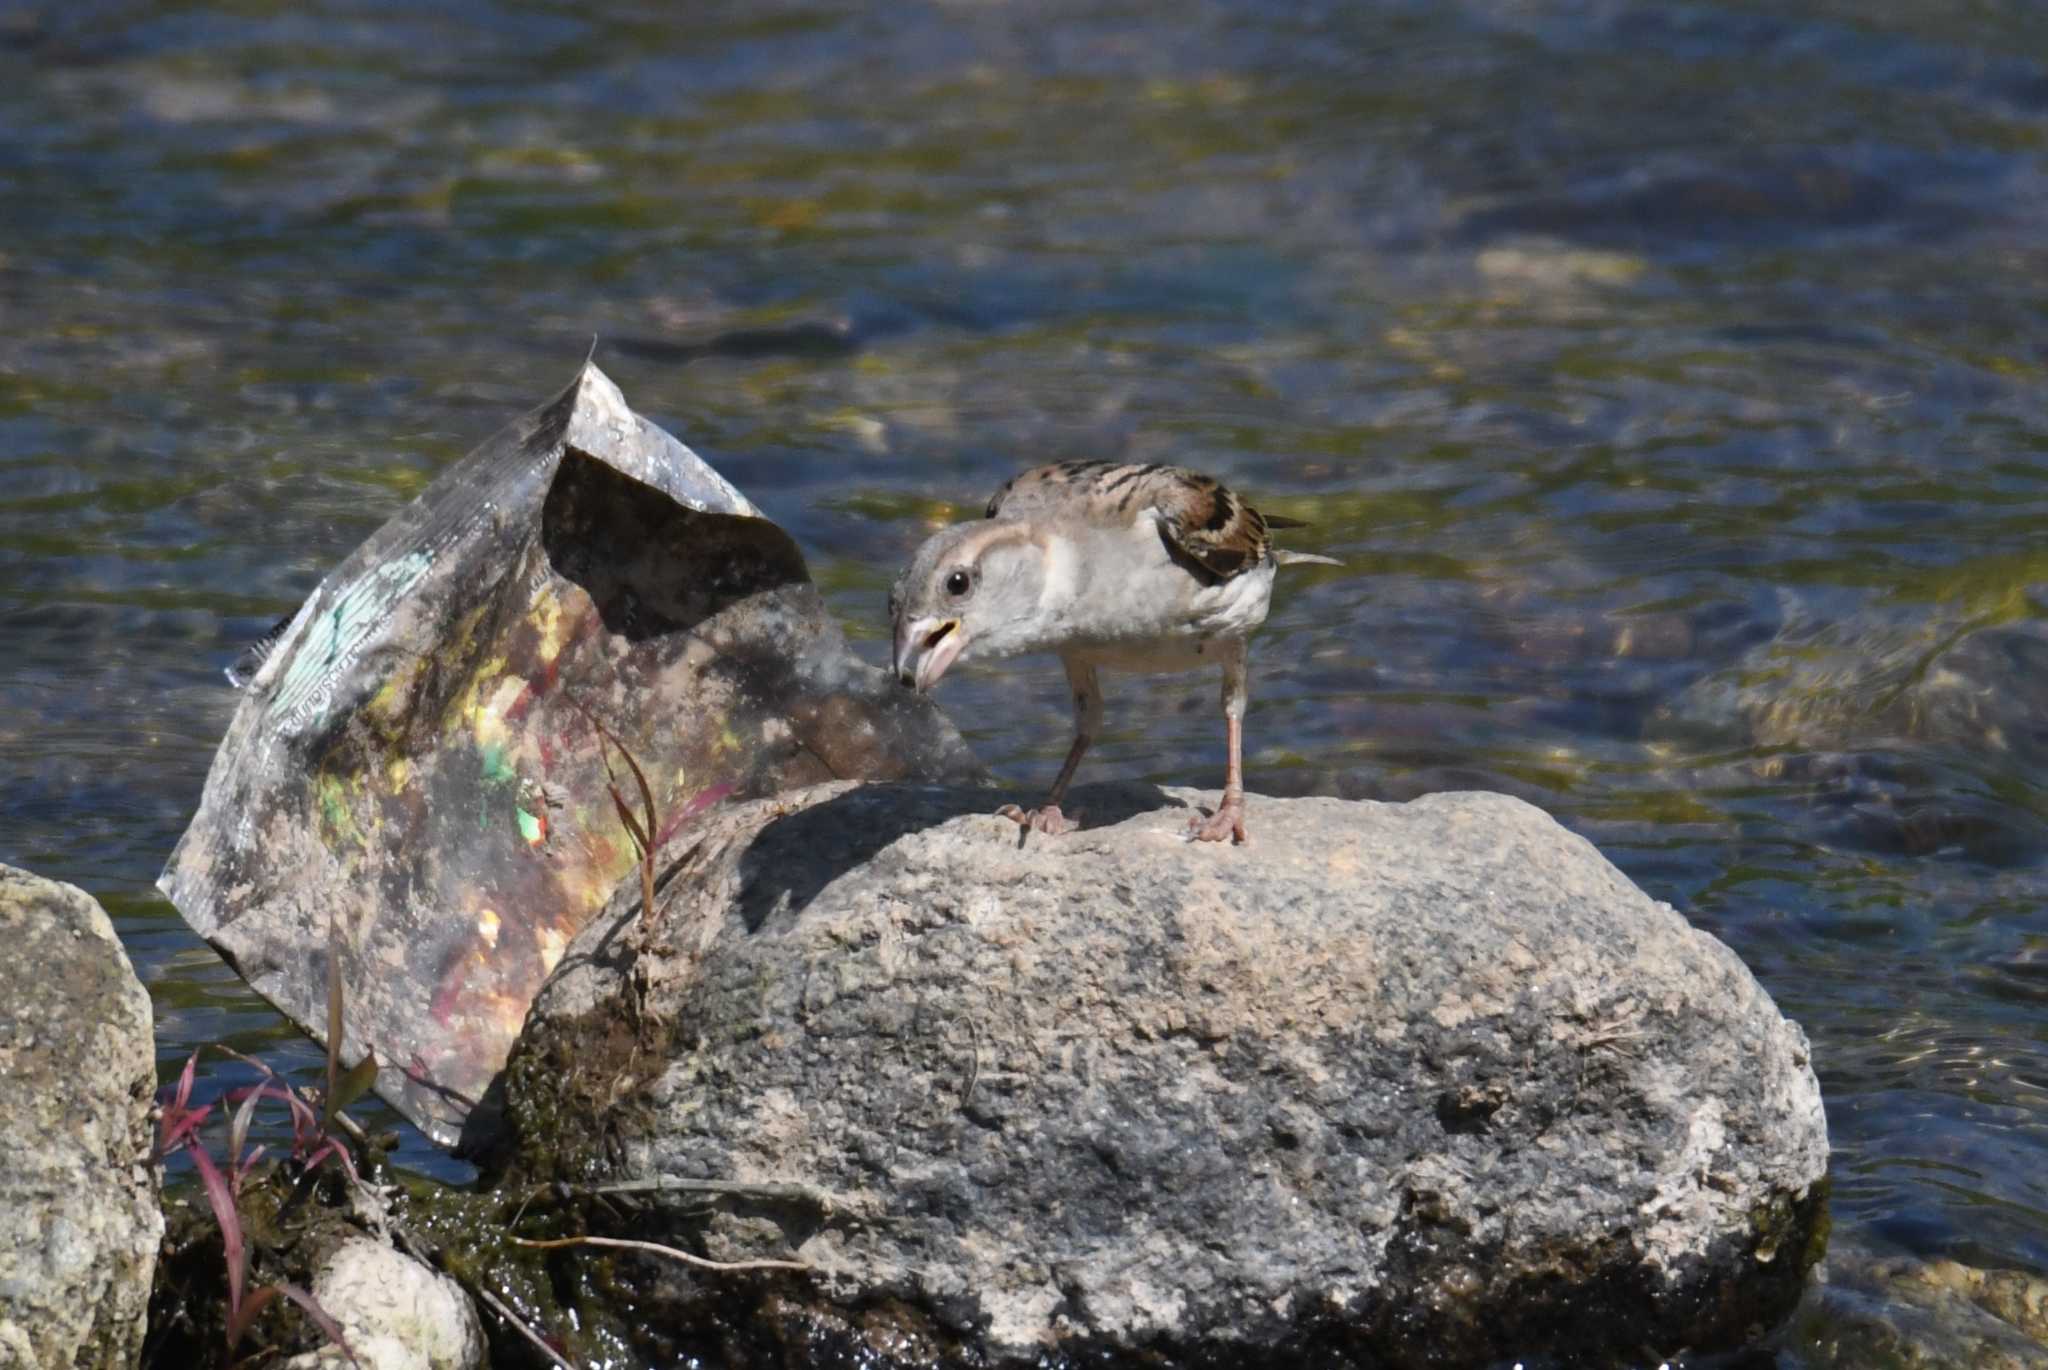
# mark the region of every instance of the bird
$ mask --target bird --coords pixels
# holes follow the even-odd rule
[[[1048,651],[1059,655],[1071,691],[1076,725],[1072,744],[1045,803],[1030,811],[1013,804],[998,811],[1029,830],[1057,836],[1080,826],[1060,810],[1074,773],[1103,726],[1103,671],[1170,672],[1215,665],[1221,669],[1227,752],[1225,787],[1213,814],[1195,816],[1187,836],[1201,841],[1247,841],[1242,760],[1242,723],[1248,699],[1248,638],[1266,619],[1277,567],[1305,563],[1341,565],[1333,558],[1275,548],[1271,531],[1307,526],[1296,520],[1264,516],[1214,477],[1173,465],[1067,461],[1026,470],[998,489],[981,520],[953,525],[927,538],[889,592],[893,673],[905,687],[927,693],[957,661]]]

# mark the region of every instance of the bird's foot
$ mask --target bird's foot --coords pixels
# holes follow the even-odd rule
[[[1049,803],[1036,809],[1026,810],[1015,804],[1005,805],[996,811],[999,816],[1011,819],[1027,831],[1035,831],[1054,836],[1079,830],[1081,814],[1078,810],[1072,818],[1063,815],[1058,805]]]
[[[1248,841],[1245,825],[1245,807],[1241,795],[1226,794],[1213,814],[1205,818],[1198,815],[1190,822],[1187,833],[1190,840],[1207,841],[1233,841],[1241,845]]]

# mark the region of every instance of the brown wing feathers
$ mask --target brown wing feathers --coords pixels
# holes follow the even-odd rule
[[[1174,472],[1177,477],[1168,489],[1159,489],[1156,505],[1164,516],[1163,534],[1184,555],[1218,580],[1227,579],[1265,560],[1270,544],[1266,523],[1256,510],[1212,478],[1186,472]]]
[[[1055,512],[1108,524],[1134,520],[1146,507],[1160,510],[1162,536],[1175,559],[1203,576],[1223,581],[1263,562],[1270,550],[1269,521],[1214,478],[1171,465],[1073,461],[1040,467],[1020,474],[1002,487],[988,505],[987,517],[1026,517]],[[1275,520],[1271,525],[1300,526],[1293,520]]]

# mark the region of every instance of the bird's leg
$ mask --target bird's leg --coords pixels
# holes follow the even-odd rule
[[[1062,657],[1074,702],[1076,735],[1045,803],[1036,810],[1026,811],[1015,805],[1007,805],[998,811],[1026,828],[1054,835],[1072,831],[1080,827],[1077,819],[1063,816],[1060,804],[1084,754],[1100,730],[1103,717],[1103,701],[1095,667],[1068,657]]]
[[[1224,791],[1215,813],[1205,819],[1198,817],[1190,823],[1189,836],[1197,840],[1246,842],[1242,772],[1242,721],[1248,698],[1247,647],[1241,639],[1223,661],[1222,702],[1227,734],[1227,765]]]

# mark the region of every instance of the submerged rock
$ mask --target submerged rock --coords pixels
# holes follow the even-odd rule
[[[0,1366],[130,1367],[141,1355],[154,1261],[164,1226],[151,1150],[150,1115],[156,1080],[151,1005],[102,907],[78,888],[0,865],[0,1003]]]
[[[1093,825],[1068,838],[1023,841],[979,789],[830,785],[719,811],[663,854],[663,889],[644,927],[628,889],[579,938],[541,995],[507,1073],[519,1179],[569,1187],[684,1184],[691,1208],[642,1203],[626,1226],[716,1259],[800,1258],[810,1275],[702,1275],[631,1257],[584,1281],[577,1325],[652,1362],[854,1351],[875,1365],[1148,1359],[1149,1364],[1462,1364],[1527,1354],[1591,1363],[1744,1342],[1791,1309],[1816,1252],[1828,1142],[1805,1040],[1727,948],[1633,886],[1592,848],[1533,807],[1496,794],[1441,794],[1404,804],[1254,798],[1254,844],[1232,850],[1182,841],[1193,793],[1126,784],[1076,794]],[[628,1211],[617,1196],[584,1212],[589,1229]]]
[[[1782,791],[1804,793],[1826,841],[1857,849],[1918,855],[1953,853],[1999,866],[2033,862],[2048,848],[2048,821],[2005,795],[2012,781],[2048,767],[2048,692],[2041,684],[2048,666],[2048,625],[2029,621],[1976,629],[1957,611],[1907,617],[1869,615],[1821,624],[1801,621],[1745,653],[1735,665],[1699,680],[1649,718],[1648,731],[1657,744],[1696,753],[1740,752],[1749,783],[1761,780]]]
[[[1658,735],[1724,745],[1812,752],[1846,751],[1886,741],[2009,758],[2016,769],[2037,770],[2048,763],[2048,723],[2041,680],[2048,667],[2048,627],[2032,621],[1975,629],[1955,614],[1933,614],[1904,620],[1869,616],[1819,624],[1797,621],[1775,639],[1752,648],[1727,670],[1702,678],[1652,720]]]
[[[1917,1370],[2048,1370],[2048,1280],[2024,1270],[1976,1268],[1951,1259],[1920,1260],[1902,1252],[1881,1250],[1863,1242],[1835,1243],[1798,1314],[1779,1341],[1815,1370],[1855,1370],[1874,1365]]]

